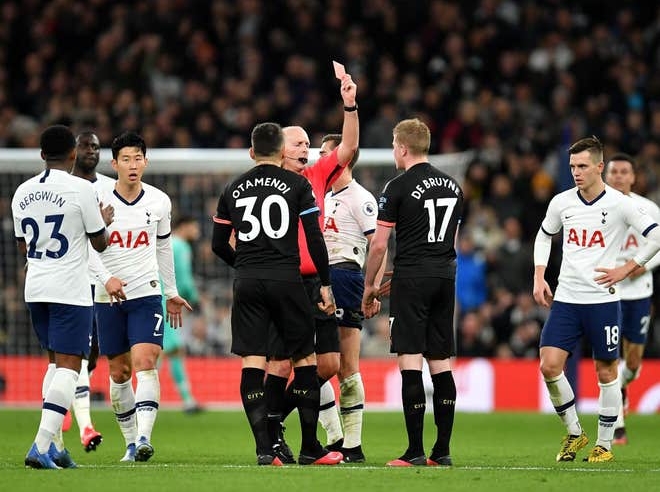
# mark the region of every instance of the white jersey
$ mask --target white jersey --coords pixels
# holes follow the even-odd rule
[[[629,225],[645,234],[656,222],[646,211],[620,192],[606,185],[604,192],[590,203],[585,202],[579,194],[576,187],[558,194],[551,201],[541,227],[546,234],[555,235],[563,226],[563,255],[557,288],[554,297],[557,301],[580,304],[593,304],[617,301],[621,298],[617,285],[610,288],[599,285],[594,279],[600,274],[594,270],[598,267],[614,268]]]
[[[91,184],[62,170],[46,169],[45,171],[21,184],[17,189],[12,200],[12,209],[15,237],[26,241],[28,265],[25,284],[25,302],[50,302],[82,306],[92,306],[92,300],[88,280],[88,236],[103,233],[105,225],[97,204],[96,196]]]
[[[142,192],[131,204],[125,200],[114,190],[114,186],[103,189],[100,199],[105,205],[110,204],[114,207],[114,222],[107,227],[110,234],[107,249],[100,254],[103,265],[112,275],[127,282],[124,291],[128,299],[132,299],[161,294],[157,248],[157,239],[170,239],[171,201],[164,192],[146,183],[142,183]],[[103,284],[97,278],[95,290],[95,301],[100,302],[111,302]]]
[[[629,277],[618,283],[621,300],[634,300],[643,299],[649,297],[653,294],[653,275],[651,270],[660,263],[660,253],[658,253],[645,265],[647,271],[634,279]],[[627,231],[620,251],[617,260],[617,266],[625,263],[629,260],[633,258],[640,248],[644,246],[647,241],[644,236],[637,231],[631,226]],[[638,208],[644,208],[653,219],[660,224],[660,209],[653,201],[634,193],[629,193],[629,198],[635,202]]]
[[[96,176],[97,179],[91,183],[96,193],[97,201],[102,202],[104,194],[106,194],[114,187],[115,179],[109,177],[102,174],[97,173]],[[93,248],[90,242],[89,247],[89,257],[90,267],[89,276],[91,285],[95,285],[95,276],[93,273],[92,263],[101,261],[97,252]],[[103,204],[104,208],[106,205],[104,202]]]
[[[327,248],[330,265],[348,261],[354,261],[362,268],[365,262],[368,241],[366,236],[375,232],[378,207],[374,196],[356,181],[352,180],[346,187],[335,193],[331,191],[326,194],[325,201],[325,212],[326,216],[323,233]]]

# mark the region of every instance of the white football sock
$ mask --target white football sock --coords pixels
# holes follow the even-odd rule
[[[78,373],[70,369],[64,368],[56,368],[46,392],[42,408],[41,419],[35,441],[39,452],[43,454],[47,452],[54,437],[61,429],[65,413],[70,406],[74,396],[75,388],[78,377]]]
[[[84,430],[88,425],[91,425],[90,406],[90,382],[88,370],[88,360],[83,359],[81,363],[81,370],[76,389],[72,408],[78,425],[81,438],[82,438]]]
[[[361,445],[361,436],[365,396],[363,382],[360,373],[355,373],[340,382],[340,409],[344,432],[344,448],[352,448]]]
[[[618,378],[613,381],[608,383],[599,383],[600,390],[599,399],[598,422],[598,438],[596,444],[601,446],[608,450],[611,450],[611,445],[614,435],[614,426],[622,403],[620,385]]]
[[[136,414],[137,420],[137,434],[138,438],[145,436],[150,441],[155,421],[156,420],[160,397],[160,387],[158,373],[156,369],[142,371],[136,372],[137,382],[135,397]]]
[[[49,387],[55,374],[56,368],[56,363],[49,363],[46,372],[42,381],[42,401],[44,401]],[[64,448],[63,436],[61,426],[60,429],[52,436],[52,440],[55,445],[57,450],[60,451]]]
[[[625,388],[633,381],[638,378],[641,371],[641,365],[634,371],[628,368],[626,364],[624,363],[621,368],[619,375],[621,379],[621,387]]]
[[[115,383],[110,377],[110,397],[115,416],[127,446],[135,442],[137,434],[137,426],[136,422],[135,397],[131,379],[123,383]]]
[[[333,444],[340,440],[343,436],[340,419],[335,400],[334,390],[332,384],[327,380],[320,389],[319,421],[326,432],[328,445]]]
[[[574,392],[563,371],[558,377],[550,380],[545,379],[545,383],[548,390],[551,401],[558,415],[566,427],[569,434],[574,435],[581,435],[582,429],[577,414]]]

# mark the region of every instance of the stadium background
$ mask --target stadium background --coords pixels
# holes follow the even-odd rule
[[[538,333],[546,313],[530,304],[531,242],[551,194],[572,185],[564,160],[566,145],[583,135],[596,134],[605,142],[607,154],[623,150],[639,158],[637,191],[658,202],[660,161],[660,9],[651,2],[480,1],[317,0],[116,1],[4,1],[0,9],[0,203],[2,234],[0,242],[0,404],[36,404],[43,366],[22,299],[22,263],[15,252],[9,203],[15,186],[34,172],[39,133],[49,124],[65,123],[76,131],[93,127],[106,149],[113,135],[124,129],[138,130],[147,140],[152,165],[144,180],[168,191],[177,213],[199,217],[204,235],[195,248],[195,272],[205,300],[185,327],[194,389],[203,402],[237,404],[236,359],[227,355],[231,272],[210,253],[210,217],[223,184],[244,165],[251,127],[264,119],[305,126],[315,147],[323,133],[340,131],[343,111],[329,60],[341,60],[358,84],[362,149],[389,148],[393,124],[403,117],[420,116],[432,130],[432,154],[458,153],[468,206],[463,227],[459,260],[464,274],[459,279],[459,391],[494,395],[471,403],[467,410],[542,409],[535,358]],[[382,317],[366,324],[365,356],[376,358],[364,366],[375,378],[366,395],[372,405],[396,405],[386,394],[393,361],[386,353]],[[387,150],[357,168],[357,179],[376,195],[394,171]],[[633,409],[657,410],[654,383],[660,379],[657,363],[647,362],[639,383],[631,387]],[[501,381],[516,373],[529,390],[523,398]],[[648,357],[660,356],[660,330],[655,322],[650,334]],[[580,389],[586,407],[595,392],[588,372]],[[92,383],[98,397],[104,396],[105,380],[103,363]],[[177,402],[164,370],[164,402]],[[226,149],[202,165],[197,157],[210,149]],[[172,151],[151,151],[158,148],[186,150],[181,157]],[[108,155],[105,151],[100,170],[107,169]]]

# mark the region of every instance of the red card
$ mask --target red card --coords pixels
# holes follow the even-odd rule
[[[345,69],[344,65],[333,60],[333,66],[335,75],[337,79],[341,80],[345,74]]]

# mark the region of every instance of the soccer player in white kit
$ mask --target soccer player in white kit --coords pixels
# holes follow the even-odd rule
[[[563,371],[566,361],[583,334],[591,342],[600,391],[598,409],[598,435],[596,444],[584,461],[603,462],[614,460],[611,450],[615,423],[622,402],[617,372],[621,316],[619,288],[616,284],[652,258],[660,249],[660,229],[654,219],[625,195],[606,185],[601,176],[604,168],[602,143],[595,137],[580,139],[568,149],[571,171],[576,187],[558,194],[551,200],[534,245],[535,268],[533,294],[537,303],[546,307],[551,304],[550,314],[543,328],[540,343],[540,366],[552,403],[568,432],[556,457],[556,461],[573,461],[578,451],[587,445],[588,439],[581,427],[577,414],[574,393]],[[562,251],[563,255],[557,287],[554,297],[544,276],[551,247],[551,237],[563,228]],[[614,267],[629,225],[647,238],[648,243],[623,265]]]
[[[88,280],[88,237],[96,251],[103,251],[107,246],[108,235],[105,226],[113,219],[102,216],[91,183],[70,175],[76,158],[75,137],[66,126],[56,125],[46,129],[40,137],[41,157],[46,163],[46,169],[18,187],[12,199],[12,210],[14,229],[19,251],[27,257],[27,267],[24,296],[30,312],[33,327],[42,347],[48,350],[51,363],[42,383],[43,402],[40,425],[33,444],[25,458],[25,465],[34,468],[54,469],[77,467],[59,437],[64,417],[73,400],[83,355],[88,355],[92,323],[92,298]]]
[[[93,320],[90,354],[88,358],[83,358],[72,407],[78,425],[81,442],[86,452],[95,450],[102,441],[102,435],[93,426],[90,413],[90,380],[91,374],[96,365],[98,354],[98,340],[96,330],[96,324]],[[100,142],[98,136],[91,130],[80,132],[76,137],[76,159],[72,174],[90,182],[99,195],[104,187],[113,186],[115,180],[95,171],[100,159]],[[63,425],[63,431],[69,430],[71,424],[71,412],[67,412]],[[91,262],[101,261],[93,251],[90,243],[90,253],[89,258]],[[95,281],[93,274],[93,268],[90,266],[90,282],[92,293]]]
[[[621,299],[622,318],[621,327],[621,346],[623,363],[619,365],[619,379],[621,384],[623,403],[615,427],[613,444],[627,444],[628,440],[625,427],[624,412],[627,406],[626,388],[640,374],[644,350],[651,318],[651,298],[653,294],[653,279],[652,270],[660,264],[660,254],[656,254],[654,257],[618,285]],[[631,191],[635,178],[635,163],[632,157],[623,153],[612,155],[606,167],[606,178],[607,184],[628,196],[660,223],[660,208],[652,201]],[[646,242],[645,238],[631,227],[627,231],[617,259],[617,264],[622,264],[631,259]]]
[[[336,316],[339,324],[340,350],[340,368],[338,374],[340,385],[340,409],[341,421],[334,426],[324,426],[328,434],[328,449],[342,452],[345,463],[358,463],[366,461],[361,445],[362,423],[365,396],[363,383],[359,370],[360,342],[363,316],[361,302],[364,289],[364,276],[362,271],[366,257],[367,246],[375,231],[378,206],[375,197],[352,177],[352,170],[359,157],[359,150],[325,196],[326,217],[324,227],[324,237],[328,251],[332,285],[337,305]],[[341,134],[330,134],[323,137],[320,154],[324,155],[331,152],[341,141]],[[323,387],[321,393],[321,409],[319,420],[328,412],[336,413],[333,393],[330,401],[325,401]],[[339,442],[340,446],[337,450],[331,446],[332,442]]]
[[[170,236],[171,201],[166,194],[153,186],[142,182],[142,175],[147,165],[146,146],[141,136],[131,132],[124,132],[112,141],[112,166],[118,177],[113,189],[107,190],[101,200],[114,207],[115,220],[109,230],[108,248],[100,256],[106,272],[97,272],[95,294],[95,312],[97,320],[100,353],[108,356],[110,373],[110,396],[115,414],[126,443],[126,451],[122,461],[146,461],[155,453],[150,441],[159,405],[160,387],[157,370],[157,361],[162,349],[163,323],[160,278],[166,295],[167,320],[173,328],[181,327],[183,307],[192,309],[186,300],[179,296],[176,286]],[[114,302],[111,285],[122,282],[126,301]],[[136,373],[137,385],[134,392],[131,379],[133,369]]]

